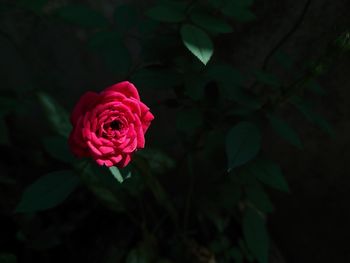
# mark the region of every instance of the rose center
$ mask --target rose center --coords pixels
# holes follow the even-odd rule
[[[119,122],[115,120],[110,123],[110,128],[113,130],[118,130],[122,127],[121,126],[120,122]]]

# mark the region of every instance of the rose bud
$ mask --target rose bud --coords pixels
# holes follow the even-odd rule
[[[104,165],[108,167],[115,166],[123,168],[130,162],[132,154],[138,149],[144,148],[145,144],[145,134],[150,124],[154,117],[147,106],[141,102],[137,89],[132,83],[125,81],[111,86],[99,93],[91,92],[86,92],[80,99],[73,110],[71,117],[71,121],[73,128],[69,138],[69,145],[72,152],[79,157],[91,157],[100,165]]]

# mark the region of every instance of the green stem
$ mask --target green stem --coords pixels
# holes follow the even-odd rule
[[[137,216],[133,215],[119,200],[119,196],[113,191],[107,188],[91,170],[90,162],[87,159],[74,165],[73,166],[74,170],[80,175],[81,180],[90,191],[101,201],[104,206],[113,211],[118,212],[124,212],[135,225],[141,229],[143,228],[143,224],[139,221]],[[101,194],[101,190],[103,193],[105,194]]]
[[[134,163],[136,167],[141,173],[148,187],[151,191],[158,203],[164,207],[168,212],[176,226],[178,227],[178,216],[175,208],[171,202],[165,190],[156,177],[151,174],[150,168],[146,160],[145,160],[139,156],[135,155],[134,156]]]

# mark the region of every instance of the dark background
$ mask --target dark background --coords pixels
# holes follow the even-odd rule
[[[23,115],[10,116],[6,120],[9,127],[9,136],[13,144],[0,146],[1,159],[0,166],[1,174],[15,177],[16,183],[0,185],[0,251],[10,251],[16,254],[27,253],[20,256],[22,262],[31,262],[39,257],[41,262],[49,262],[54,254],[58,262],[75,257],[60,246],[44,252],[38,251],[29,253],[18,239],[18,222],[11,212],[16,205],[25,186],[52,168],[50,164],[43,164],[45,157],[40,150],[41,134],[45,134],[48,128],[42,125],[44,117],[39,108],[26,97],[31,89],[43,89],[54,96],[66,109],[70,109],[85,90],[99,90],[117,81],[119,77],[112,74],[98,57],[85,48],[83,43],[86,36],[83,30],[57,21],[49,22],[35,16],[29,11],[18,10],[11,13],[0,12],[0,88],[2,94],[12,95],[18,93],[32,110]],[[349,262],[350,256],[348,245],[350,215],[348,205],[350,198],[349,160],[350,126],[349,120],[350,84],[350,60],[348,55],[338,59],[319,80],[327,95],[316,98],[317,108],[333,125],[337,135],[332,139],[315,127],[311,126],[297,114],[290,112],[288,117],[297,129],[305,148],[301,151],[285,144],[273,135],[264,142],[266,151],[280,163],[290,185],[291,194],[274,194],[272,198],[277,208],[270,218],[269,227],[273,240],[287,262]],[[269,52],[295,25],[307,1],[263,1],[257,0],[253,9],[259,20],[235,28],[235,32],[219,40],[215,47],[220,56],[226,56],[235,67],[243,70],[260,66]],[[338,33],[350,28],[349,1],[313,0],[300,24],[283,45],[283,50],[293,58],[297,67],[318,56]],[[111,225],[106,211],[98,209],[84,221],[84,225],[69,236],[70,244],[84,260],[86,249],[99,249],[106,240],[98,242],[98,236],[110,232],[103,225]],[[141,95],[159,119],[148,135],[150,145],[157,145],[156,137],[171,133],[174,127],[169,120],[174,114],[174,110],[154,106],[160,99],[173,95],[168,92],[159,93],[140,89]],[[57,221],[64,221],[65,217],[77,217],[70,212],[79,213],[82,202],[77,196],[68,206],[60,207],[40,224]],[[89,5],[103,12],[110,18],[112,8],[123,1],[89,1]],[[278,66],[270,62],[269,69],[279,71]],[[90,259],[85,258],[86,262],[96,262],[93,254]],[[138,52],[131,40],[129,49]],[[62,1],[52,1],[50,5],[54,6]],[[167,126],[167,132],[161,131],[161,126]],[[77,256],[76,260],[83,260]],[[229,46],[230,53],[226,52]]]

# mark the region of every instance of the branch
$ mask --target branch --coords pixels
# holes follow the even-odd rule
[[[309,8],[311,3],[311,0],[307,0],[301,13],[298,19],[291,29],[286,34],[269,53],[265,58],[263,64],[262,68],[264,71],[267,67],[270,60],[273,56],[283,45],[296,31],[300,25],[302,23]]]

